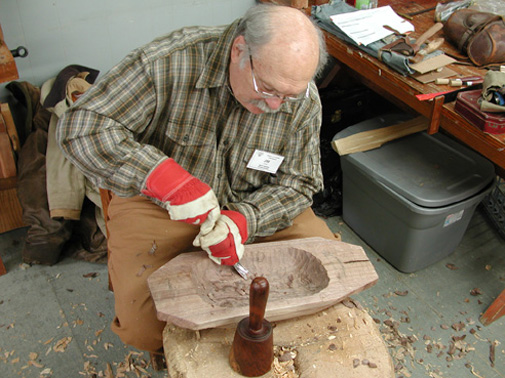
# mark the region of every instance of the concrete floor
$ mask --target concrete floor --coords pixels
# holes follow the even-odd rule
[[[433,377],[458,378],[471,377],[492,378],[505,377],[505,316],[485,328],[479,321],[479,316],[505,287],[505,242],[491,225],[482,210],[478,208],[460,245],[453,254],[428,268],[412,274],[400,273],[374,252],[338,217],[328,218],[327,222],[333,231],[341,233],[343,241],[363,246],[379,274],[380,280],[373,288],[352,297],[367,309],[379,326],[390,349],[397,371],[396,377]],[[0,235],[0,254],[9,273],[0,277],[0,378],[29,377],[69,378],[74,377],[166,377],[167,372],[154,372],[148,363],[148,354],[123,345],[108,327],[113,316],[113,294],[107,290],[107,270],[105,264],[95,264],[67,258],[52,267],[21,264],[21,252],[26,229],[18,229]],[[494,345],[494,364],[490,351]]]

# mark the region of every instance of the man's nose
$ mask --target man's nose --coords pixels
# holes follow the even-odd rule
[[[273,97],[275,98],[265,99],[265,101],[269,107],[270,108],[274,110],[278,109],[281,105],[283,101],[283,99],[278,97]]]

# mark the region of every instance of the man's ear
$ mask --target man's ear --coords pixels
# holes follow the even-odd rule
[[[234,63],[239,63],[244,53],[246,53],[247,46],[245,40],[244,36],[240,35],[240,36],[236,37],[234,41],[233,42],[231,52],[231,61]]]

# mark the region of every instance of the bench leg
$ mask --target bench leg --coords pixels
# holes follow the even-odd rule
[[[505,289],[499,295],[487,309],[481,317],[480,319],[481,323],[487,326],[505,314]]]
[[[0,275],[2,275],[6,274],[6,269],[0,256]]]

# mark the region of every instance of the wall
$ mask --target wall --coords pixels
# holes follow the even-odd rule
[[[195,25],[220,25],[229,23],[240,16],[251,6],[255,4],[255,0],[95,0],[3,0],[0,4],[0,21],[6,43],[11,50],[21,46],[27,47],[28,57],[15,59],[21,81],[27,81],[38,86],[48,79],[57,75],[60,70],[70,64],[78,64],[97,69],[103,74],[133,49],[150,41],[156,37],[184,26]],[[0,101],[5,101],[9,93],[3,83],[0,87]]]

